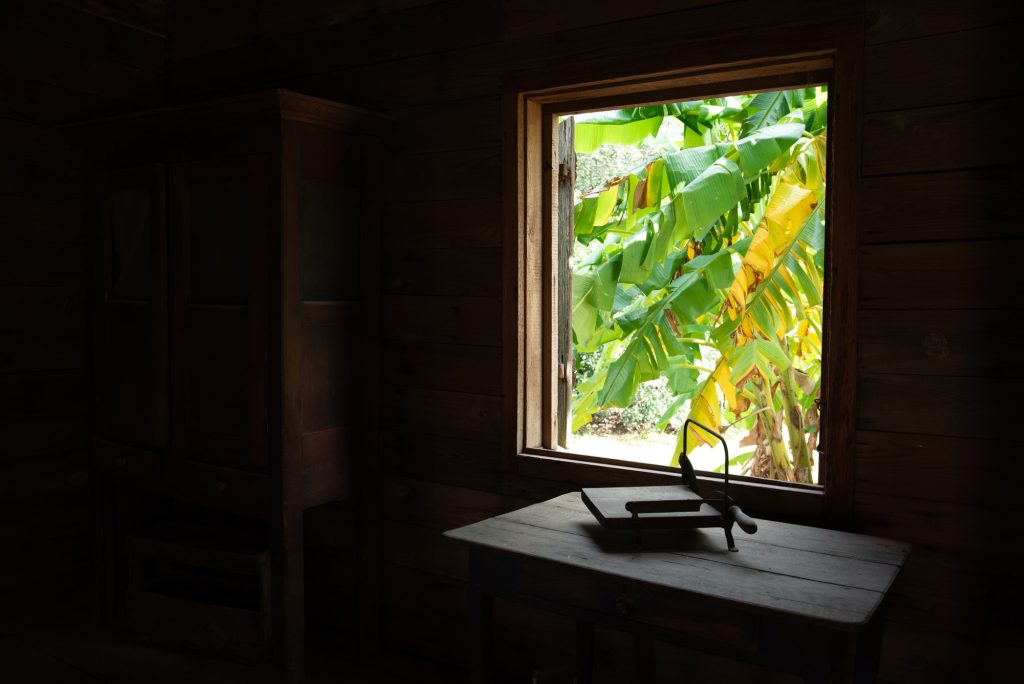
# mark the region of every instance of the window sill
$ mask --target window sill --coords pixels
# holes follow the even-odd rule
[[[642,486],[676,484],[680,478],[678,469],[662,466],[642,464],[539,448],[525,448],[516,459],[516,471],[523,476],[568,482],[578,486]],[[743,476],[730,476],[730,496],[752,516],[807,525],[822,525],[824,517],[824,489],[819,486],[790,483],[775,483]],[[698,472],[698,480],[709,491],[722,486],[723,476],[716,473]]]

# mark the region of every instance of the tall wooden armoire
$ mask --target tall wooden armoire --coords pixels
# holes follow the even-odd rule
[[[96,267],[92,317],[95,371],[95,426],[93,473],[102,516],[101,608],[147,638],[247,660],[270,659],[292,682],[303,679],[303,511],[366,490],[376,388],[376,250],[379,196],[380,118],[361,110],[282,90],[92,122],[84,127]]]

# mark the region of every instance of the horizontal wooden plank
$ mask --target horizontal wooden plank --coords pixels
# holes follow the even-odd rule
[[[1013,480],[1003,476],[1016,456],[1015,442],[982,439],[859,430],[856,434],[856,491],[866,495],[913,498],[922,500],[955,503],[990,508],[1012,499]]]
[[[501,396],[501,350],[491,347],[425,343],[411,343],[389,342],[381,348],[381,381],[392,386],[411,387],[497,396]]]
[[[499,295],[501,290],[501,252],[496,249],[440,249],[434,250],[412,249],[390,250],[382,268],[382,289],[385,294],[406,295],[477,296],[491,300]]]
[[[975,2],[965,3],[958,0],[906,0],[896,3],[886,0],[866,0],[867,17],[866,21],[868,42],[874,44],[958,31],[1023,19],[1024,12],[1018,3],[1010,3],[999,0],[979,0]]]
[[[242,681],[252,684],[271,684],[278,679],[272,668],[210,658],[202,659],[202,675],[197,677],[195,659],[182,657],[181,653],[167,648],[128,639],[121,634],[105,630],[54,630],[25,631],[19,635],[35,649],[50,654],[66,663],[73,663],[79,672],[89,672],[91,681],[147,679],[156,684],[187,681],[206,684],[233,684]]]
[[[60,0],[81,10],[109,20],[137,27],[158,34],[163,33],[165,28],[165,14],[167,5],[180,4],[175,2],[170,3],[165,0]]]
[[[30,35],[44,42],[57,44],[77,49],[89,54],[156,73],[163,72],[165,39],[161,35],[118,21],[114,21],[77,9],[70,4],[59,0],[11,0],[5,14],[5,23],[11,30],[23,35]]]
[[[87,449],[93,423],[83,403],[83,407],[77,414],[50,416],[38,413],[34,416],[11,416],[9,424],[5,415],[0,424],[0,456],[15,458],[32,457],[41,454]],[[0,380],[0,388],[4,384]],[[62,414],[69,411],[61,410]]]
[[[7,195],[64,200],[75,200],[82,196],[82,182],[80,168],[77,163],[46,158],[3,154],[0,158],[0,195]]]
[[[978,678],[987,666],[980,643],[940,631],[907,625],[894,621],[887,621],[884,631],[878,681],[901,682],[912,684],[952,684]],[[997,681],[1004,677],[996,676]]]
[[[382,336],[385,340],[413,342],[438,342],[487,346],[499,346],[501,342],[501,300],[471,297],[413,296],[385,295],[381,301],[381,316]]]
[[[760,684],[799,684],[805,680],[799,676],[704,652],[654,640],[650,645],[650,655],[653,672],[657,684],[673,684],[678,681],[678,673],[685,671],[687,678],[697,681],[754,682]],[[630,681],[639,674],[636,660],[638,651],[643,645],[635,642],[629,635],[611,630],[597,630],[595,661],[607,663],[606,668],[622,673],[613,681]]]
[[[0,214],[4,219],[0,224],[0,240],[74,240],[83,238],[82,204],[76,200],[65,200],[30,197],[0,196]]]
[[[502,0],[504,33],[509,39],[605,24],[633,18],[685,10],[709,5],[724,4],[728,0],[654,0],[644,3],[624,3],[617,0],[568,0],[553,5],[543,0]]]
[[[572,671],[575,661],[576,621],[568,617],[515,602],[495,599],[492,606],[495,637],[493,651],[494,667],[502,681],[515,682],[561,682]],[[595,631],[594,671],[595,681],[631,682],[632,667],[624,674],[605,666],[601,659],[603,642],[599,639],[602,630],[598,627]],[[633,643],[631,637],[623,635],[622,650],[631,656]]]
[[[29,647],[21,640],[9,634],[5,634],[0,639],[0,656],[10,677],[24,680],[27,676],[37,681],[60,682],[67,684],[89,684],[96,681],[94,677],[73,665],[52,656],[45,651]],[[12,599],[19,603],[23,602],[25,590],[21,588],[19,592],[23,597]],[[12,610],[5,592],[4,597],[6,610]],[[5,578],[5,585],[12,586],[6,582],[14,578]],[[80,569],[87,572],[87,566]]]
[[[1024,405],[1014,387],[1017,382],[1010,378],[985,378],[907,375],[861,375],[858,379],[857,429],[864,430],[987,439],[1013,439],[1016,435],[1015,417],[1024,414]]]
[[[1015,203],[1024,179],[1024,166],[907,175],[903,176],[864,178],[860,186],[861,210],[861,239],[863,243],[879,243],[904,241],[981,239],[996,237],[1019,237],[1024,235],[1024,222],[1019,221],[1015,211]]]
[[[866,176],[1015,164],[1020,161],[1013,145],[992,144],[990,133],[1004,124],[1006,111],[1015,111],[1024,105],[1024,98],[1019,96],[901,111],[867,114],[863,120],[862,174]]]
[[[380,434],[380,460],[384,472],[412,479],[467,488],[496,492],[500,491],[499,450],[494,444],[470,440],[448,438],[416,432],[385,430]]]
[[[211,93],[222,91],[229,83],[232,88],[249,88],[260,87],[299,75],[351,68],[359,65],[429,54],[443,44],[452,48],[478,45],[498,40],[499,34],[494,5],[473,0],[449,0],[435,4],[307,30],[278,37],[256,36],[226,50],[173,61],[168,69],[171,82],[186,83],[192,93]]]
[[[1012,583],[1012,569],[1005,566],[993,566],[975,554],[957,554],[916,547],[887,597],[887,618],[894,621],[967,636],[971,636],[985,629],[991,617],[991,586],[996,583],[1001,586]],[[1020,589],[1009,591],[1020,596]]]
[[[1005,501],[1006,515],[996,515],[992,510],[971,505],[898,497],[883,496],[858,492],[855,497],[855,509],[858,528],[867,533],[902,539],[915,546],[952,554],[989,553],[996,548],[1000,549],[1001,563],[1019,563],[1024,557],[1024,550],[1006,542],[1015,535],[1016,520],[1009,513],[1010,501]]]
[[[340,4],[335,0],[306,0],[300,4],[281,0],[230,2],[222,0],[214,6],[175,2],[167,6],[168,40],[168,55],[174,60],[227,49],[263,38],[288,35],[368,18],[439,2],[441,0],[349,0]]]
[[[87,269],[86,252],[82,243],[78,241],[50,242],[19,240],[7,240],[0,243],[0,285],[35,286],[69,286],[84,285]]]
[[[820,11],[811,12],[805,0],[780,0],[774,4],[770,21],[765,19],[763,2],[744,0],[681,12],[639,18],[563,31],[556,36],[538,35],[470,48],[437,52],[427,58],[411,58],[340,71],[314,74],[288,81],[291,88],[331,99],[354,102],[373,109],[393,110],[428,104],[499,95],[503,77],[525,71],[574,68],[581,80],[599,75],[609,78],[644,72],[665,71],[685,66],[746,59],[771,50],[776,54],[791,52],[791,45],[780,44],[779,26],[785,24],[788,36],[801,25],[839,18],[854,19],[861,11],[859,2],[837,2]],[[801,50],[810,50],[820,32],[808,27]],[[172,84],[176,93],[182,84]]]
[[[160,74],[126,65],[73,48],[39,41],[36,37],[22,35],[6,28],[0,28],[0,39],[4,40],[7,57],[0,68],[0,78],[26,78],[52,84],[71,91],[88,93],[109,99],[130,102],[140,107],[151,107],[159,104],[162,94]]]
[[[348,0],[340,4],[335,0],[306,0],[299,6],[289,0],[261,0],[258,24],[260,35],[282,35],[336,24],[352,22],[404,11],[423,6],[439,4],[440,0]],[[243,2],[245,6],[252,2]]]
[[[85,333],[78,331],[46,331],[8,332],[0,331],[0,373],[15,373],[35,371],[82,369],[88,368],[87,352],[88,348]]]
[[[61,416],[74,416],[86,413],[89,386],[87,371],[66,371],[10,374],[0,375],[0,424],[7,426],[17,424],[21,419],[51,418]]]
[[[391,198],[395,203],[489,198],[498,196],[501,176],[500,147],[487,147],[478,149],[447,151],[418,154],[402,154],[390,159],[390,172],[399,173],[410,180]]]
[[[73,517],[64,521],[61,516],[80,508],[88,508],[88,459],[84,450],[59,450],[21,458],[10,456],[0,460],[0,501],[3,507],[11,510],[22,509],[27,510],[53,508],[53,510],[39,510],[31,524],[26,525],[25,519],[3,521],[3,531],[25,538],[38,533],[44,542],[52,543],[61,538],[69,538],[76,532],[84,532],[90,523]]]
[[[86,448],[90,416],[88,372],[77,371],[31,372],[0,375],[0,453],[7,457],[22,457],[33,454],[77,451]]]
[[[455,666],[459,671],[449,673],[444,682],[458,681],[459,674],[465,666],[467,649],[477,646],[477,640],[465,641],[466,590],[464,583],[453,578],[396,564],[385,564],[382,569],[382,595],[386,597],[384,601],[384,638],[388,645],[423,656],[433,662],[442,661]],[[493,608],[494,640],[495,644],[494,665],[503,682],[506,676],[516,676],[511,681],[529,681],[534,671],[552,663],[571,661],[575,629],[574,622],[566,618],[535,610],[514,603],[495,600]]]
[[[1019,310],[1005,309],[934,309],[925,311],[903,310],[896,311],[864,310],[859,317],[858,371],[867,374],[895,373],[900,374],[1000,377],[1024,377],[1024,371],[1015,360],[1024,354],[1024,342],[1015,335],[1000,334],[1019,314]]]
[[[488,492],[392,476],[384,476],[381,487],[382,516],[385,520],[421,526],[439,532],[470,524],[526,506],[532,502]]]
[[[393,522],[383,525],[383,562],[395,564],[418,569],[464,581],[468,574],[468,547],[442,536],[440,531],[420,526]]]
[[[1015,47],[1014,36],[1020,34],[1021,23],[1003,23],[981,28],[868,47],[865,52],[864,96],[866,112],[882,111],[939,105],[1022,94],[1024,86],[1016,76],[1024,66],[1024,57]]]
[[[500,44],[490,44],[396,60],[326,73],[310,73],[290,79],[285,83],[290,89],[328,99],[347,102],[375,110],[388,111],[444,102],[497,96],[499,92],[498,65],[507,50]],[[175,78],[172,69],[168,81],[169,92],[178,97],[195,97],[194,90],[187,81]]]
[[[1012,309],[1020,307],[1017,256],[1024,247],[1024,239],[986,241],[874,245],[862,247],[860,261],[860,309]]]
[[[380,422],[385,428],[420,431],[434,435],[477,440],[496,444],[500,437],[500,419],[501,401],[499,397],[398,387],[385,385],[380,388],[381,400]]]
[[[4,117],[0,122],[0,151],[6,156],[43,159],[54,161],[64,161],[69,169],[79,166],[81,162],[81,151],[75,136],[64,129],[39,124],[28,121]]]
[[[501,123],[500,98],[491,96],[408,108],[389,112],[395,121],[396,134],[388,140],[389,146],[398,153],[416,153],[491,147],[501,145]]]
[[[125,610],[122,618],[126,629],[152,640],[184,648],[257,662],[267,658],[270,615],[256,611],[237,608],[212,602],[208,603],[129,587],[123,592]]]
[[[117,100],[29,77],[4,77],[0,74],[0,117],[20,118],[52,126],[94,118],[99,116],[137,110],[139,105],[121,100]]]
[[[501,217],[500,200],[496,198],[482,199],[389,203],[384,208],[383,222],[384,226],[383,246],[385,250],[413,243],[421,247],[438,248],[469,248],[498,247],[501,243]]]
[[[0,286],[0,330],[7,331],[32,330],[56,330],[81,329],[85,327],[87,306],[84,287],[32,286]]]
[[[467,645],[466,639],[465,583],[451,578],[393,564],[386,564],[381,567],[382,625],[383,639],[387,645],[436,661],[464,664]]]

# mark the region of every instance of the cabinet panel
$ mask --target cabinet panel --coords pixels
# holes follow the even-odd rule
[[[252,200],[250,189],[242,179],[193,183],[189,189],[190,197],[189,217],[190,302],[196,304],[246,305],[248,294],[249,246],[250,242],[248,208]]]
[[[360,367],[364,360],[360,355],[360,333],[362,321],[358,305],[353,303],[302,304],[302,359],[300,376],[302,416],[301,426],[303,433],[358,424],[358,405],[366,398],[365,389],[362,385]]]
[[[129,444],[159,449],[167,445],[167,362],[165,178],[163,164],[154,164],[106,173],[103,177],[99,206],[99,226],[102,257],[98,262],[100,288],[97,293],[95,353],[97,376],[97,434]]]
[[[359,298],[359,257],[360,239],[359,230],[360,192],[358,188],[327,180],[301,179],[299,187],[299,228],[300,242],[299,295],[303,301],[326,301],[353,300]]]
[[[152,234],[154,219],[153,194],[155,187],[134,187],[112,192],[108,197],[110,216],[110,300],[125,300],[150,301],[152,294]]]
[[[152,334],[148,303],[122,302],[109,302],[106,307],[105,322],[106,342],[101,352],[106,370],[104,382],[107,393],[104,405],[107,415],[107,434],[126,442],[154,446],[163,441],[157,437],[159,416],[154,393],[155,379],[153,365],[159,353]]]
[[[367,112],[283,91],[270,91],[89,124],[92,163],[105,169],[159,159],[161,164],[119,172],[93,188],[100,228],[94,307],[98,418],[91,463],[93,476],[119,485],[119,499],[105,501],[101,559],[109,573],[102,602],[117,606],[121,619],[157,640],[177,641],[183,629],[193,634],[184,644],[226,653],[236,644],[244,655],[270,659],[295,682],[303,679],[303,509],[376,489],[370,469],[357,470],[372,444],[375,393],[376,206],[379,202],[379,132],[385,123]],[[207,522],[236,529],[258,528],[262,541],[258,608],[251,564],[244,566],[245,604],[238,604],[222,590],[239,580],[237,568],[224,567],[226,539],[206,536]],[[154,541],[154,523],[183,530],[178,550]],[[131,564],[123,550],[132,544],[141,551]]]
[[[189,430],[245,437],[247,421],[245,399],[248,375],[246,312],[240,309],[202,309],[195,307],[186,316],[188,333],[186,337],[182,370],[184,374],[186,420]],[[244,441],[238,450],[244,452]]]
[[[266,160],[262,155],[218,160],[182,163],[172,166],[171,213],[172,379],[174,413],[174,458],[260,470],[267,466],[268,298],[268,218],[272,213],[268,190],[269,179]]]

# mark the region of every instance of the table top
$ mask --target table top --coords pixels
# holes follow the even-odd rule
[[[780,613],[844,629],[855,629],[867,623],[902,567],[911,548],[908,544],[882,538],[758,519],[758,532],[751,536],[734,527],[738,552],[729,552],[722,528],[643,532],[643,546],[638,546],[633,532],[603,529],[585,506],[578,491],[446,532],[445,536],[479,547],[672,589],[761,611]]]

